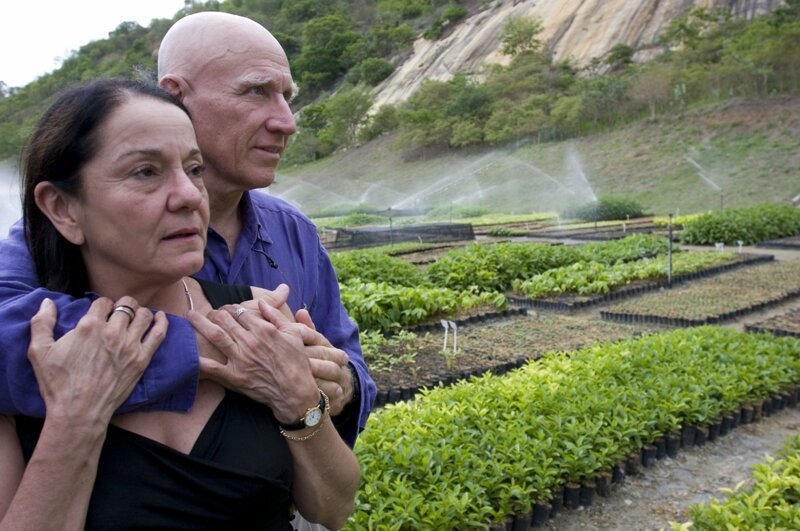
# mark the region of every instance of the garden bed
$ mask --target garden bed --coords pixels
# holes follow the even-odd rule
[[[800,296],[800,260],[763,264],[730,272],[667,290],[647,294],[641,297],[616,304],[601,312],[601,317],[606,320],[627,323],[643,323],[673,326],[693,326],[701,324],[715,324],[742,316]]]
[[[789,237],[773,240],[758,242],[757,247],[783,249],[800,250],[800,235]]]
[[[380,357],[407,360],[398,364],[384,364],[385,370],[375,370],[382,366],[378,360],[366,360],[379,391],[378,405],[410,398],[421,388],[450,383],[489,371],[500,373],[544,352],[555,350],[573,350],[588,346],[597,341],[613,341],[639,335],[644,331],[642,327],[623,325],[580,316],[547,315],[530,312],[530,314],[499,318],[478,325],[464,324],[458,328],[458,353],[454,356],[444,356],[443,347],[444,330],[440,325],[438,332],[426,332],[408,340],[402,340],[382,350]],[[452,347],[452,331],[448,339],[448,352]]]
[[[511,295],[507,296],[509,303],[524,307],[558,311],[573,311],[587,308],[613,301],[624,299],[668,287],[668,281],[664,278],[635,281],[627,285],[613,289],[610,293],[593,296],[584,296],[573,293],[566,293],[553,297],[534,299],[521,298]],[[773,260],[772,255],[760,255],[742,254],[734,261],[691,273],[673,276],[671,284],[676,285],[689,281],[707,278],[745,266],[768,262]]]
[[[745,331],[756,332],[760,332],[764,331],[769,332],[777,336],[783,336],[800,337],[800,308],[793,308],[783,314],[777,315],[751,325],[745,327]]]

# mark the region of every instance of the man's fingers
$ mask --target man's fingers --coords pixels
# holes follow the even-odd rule
[[[209,358],[201,357],[199,360],[199,370],[200,378],[213,381],[229,389],[235,390],[236,388],[232,372],[228,366]]]
[[[263,299],[258,299],[257,303],[262,318],[277,327],[290,323],[288,318],[278,310],[274,308]]]
[[[31,320],[31,340],[29,348],[29,354],[35,351],[42,352],[46,352],[53,343],[53,331],[56,323],[57,313],[57,308],[51,299],[45,298],[42,302],[39,309]]]
[[[306,356],[310,359],[316,359],[331,362],[340,367],[344,367],[348,363],[349,359],[346,353],[340,349],[334,347],[320,346],[310,346],[305,349]]]
[[[326,380],[340,383],[343,376],[342,371],[345,370],[349,370],[333,362],[319,359],[309,359],[309,364],[313,376],[319,380]]]
[[[309,312],[305,309],[300,309],[295,315],[295,320],[299,323],[301,323],[315,331],[316,329],[315,325],[311,317]]]

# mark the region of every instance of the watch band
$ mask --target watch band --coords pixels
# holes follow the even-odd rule
[[[307,427],[304,421],[308,412],[313,409],[317,408],[324,413],[328,411],[329,407],[328,401],[326,396],[320,389],[320,400],[317,406],[310,408],[302,418],[295,423],[287,424],[278,423],[279,427],[283,430],[288,431],[294,431],[303,429]]]

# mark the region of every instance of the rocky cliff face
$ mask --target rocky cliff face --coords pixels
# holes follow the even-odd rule
[[[500,37],[504,26],[509,17],[536,16],[542,20],[544,28],[543,35],[556,60],[569,59],[576,67],[585,66],[595,57],[601,58],[616,44],[623,43],[644,51],[638,55],[642,60],[650,57],[656,50],[648,51],[672,19],[682,16],[693,7],[729,7],[735,16],[750,18],[778,7],[783,0],[497,0],[465,19],[445,37],[437,41],[417,40],[414,44],[413,52],[388,79],[376,88],[376,108],[386,104],[396,104],[405,100],[416,91],[424,79],[446,81],[459,72],[479,74],[483,65],[490,63],[502,63],[508,60],[499,53]]]

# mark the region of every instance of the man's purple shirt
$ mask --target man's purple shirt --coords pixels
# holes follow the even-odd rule
[[[364,427],[376,395],[376,387],[369,375],[359,343],[357,326],[349,319],[341,303],[337,278],[327,254],[320,242],[314,224],[298,210],[286,202],[261,192],[245,193],[240,207],[244,224],[232,257],[224,240],[214,229],[209,229],[205,264],[195,277],[227,284],[249,285],[271,289],[284,282],[291,288],[288,303],[293,312],[303,308],[308,310],[318,331],[336,347],[346,352],[358,375],[360,391],[360,410],[347,423],[337,425],[345,441],[352,446],[360,430]],[[56,339],[73,328],[88,309],[94,294],[78,299],[39,287],[24,237],[22,224],[18,222],[11,228],[8,239],[0,242],[0,413],[44,416],[44,406],[27,353],[30,337],[30,320],[46,296],[52,299],[58,308],[58,320],[55,332]],[[155,354],[150,365],[119,412],[156,410],[189,411],[195,399],[198,376],[198,355],[195,332],[185,319],[168,314],[169,328],[166,338]]]

